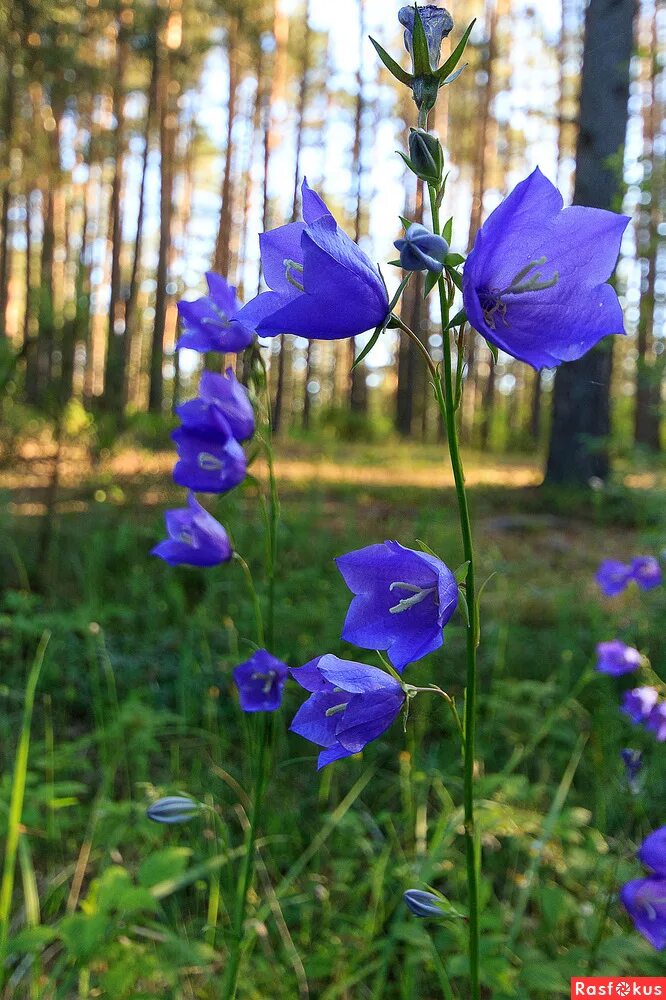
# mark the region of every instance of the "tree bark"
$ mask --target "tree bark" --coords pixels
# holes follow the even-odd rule
[[[574,203],[605,209],[616,209],[622,185],[622,154],[628,118],[629,72],[633,41],[634,0],[591,0],[586,18],[576,176]],[[609,473],[608,439],[610,431],[610,390],[613,342],[609,337],[603,343],[576,362],[564,364],[558,370],[555,383],[552,425],[546,475],[546,482],[585,485],[593,478],[606,479]]]

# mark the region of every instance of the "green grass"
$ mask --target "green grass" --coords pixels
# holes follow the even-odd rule
[[[51,633],[34,708],[10,933],[11,997],[218,998],[250,781],[246,726],[231,689],[230,669],[250,652],[254,612],[238,565],[207,571],[170,569],[147,554],[161,533],[161,507],[146,505],[147,494],[182,499],[166,480],[141,471],[118,480],[103,466],[64,486],[39,563],[40,516],[6,515],[3,523],[5,584],[0,611],[2,773],[0,831],[5,834],[26,679],[43,632]],[[664,773],[661,749],[619,717],[616,704],[624,684],[591,674],[595,642],[618,635],[649,653],[658,674],[666,669],[660,626],[666,610],[664,590],[602,602],[592,580],[599,559],[663,549],[663,494],[615,488],[590,498],[490,485],[471,489],[481,580],[495,573],[483,594],[479,805],[484,865],[483,960],[487,993],[495,999],[567,997],[572,974],[663,973],[663,961],[637,936],[610,893],[641,870],[631,855],[637,838],[663,820]],[[306,995],[326,999],[465,997],[465,923],[436,926],[411,918],[400,901],[404,889],[434,883],[460,910],[465,905],[460,762],[452,721],[440,700],[416,699],[405,735],[399,724],[361,756],[316,775],[314,747],[285,732],[301,694],[289,688],[278,722],[277,750],[267,797],[264,836],[249,917],[253,940],[244,958],[238,995],[245,1000],[287,1000]],[[287,480],[282,494],[276,654],[296,666],[325,651],[374,661],[339,640],[349,596],[334,566],[333,556],[374,541],[423,539],[454,567],[461,561],[453,491],[430,489],[419,472],[442,460],[436,449],[326,445],[326,452],[299,442],[290,453],[311,470]],[[262,586],[263,527],[252,487],[219,501],[219,513]],[[454,619],[444,649],[408,671],[412,683],[435,682],[461,701],[464,682],[463,628]],[[145,806],[153,797],[180,791],[216,804],[219,820],[169,829],[145,820]],[[640,809],[624,792],[618,751],[625,745],[645,747],[650,762]],[[207,927],[211,890],[219,881],[221,900],[216,936]],[[19,505],[44,501],[39,484],[14,494]],[[334,463],[342,471],[317,482],[317,468]],[[404,485],[391,485],[391,469]]]

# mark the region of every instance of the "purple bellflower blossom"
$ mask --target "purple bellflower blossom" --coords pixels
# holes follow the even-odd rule
[[[318,759],[318,770],[334,761],[361,752],[368,743],[377,738],[391,726],[400,712],[406,697],[401,685],[390,675],[379,669],[368,665],[341,659],[329,653],[291,671],[293,678],[312,696],[300,707],[289,729],[323,748]]]
[[[653,871],[649,877],[628,882],[621,890],[621,899],[633,921],[636,929],[658,950],[663,950],[666,945],[666,827],[662,827],[648,836],[638,852],[638,857],[644,865]]]
[[[442,630],[455,612],[458,602],[458,585],[453,574],[444,563],[430,554],[406,548],[393,540],[360,549],[337,558],[336,564],[347,585],[355,596],[348,610],[342,634],[344,640],[366,649],[386,650],[393,666],[400,672],[407,665],[440,648],[443,642]]]
[[[394,246],[400,251],[400,262],[403,269],[410,271],[419,271],[426,270],[439,274],[443,272],[444,260],[449,251],[449,246],[444,238],[433,233],[424,226],[418,223],[413,223],[406,231],[405,238],[395,241]]]
[[[278,710],[281,704],[284,686],[289,674],[288,666],[265,650],[257,650],[249,660],[235,668],[233,672],[234,682],[238,690],[241,708],[245,712],[272,712]]]
[[[188,508],[167,511],[165,515],[166,526],[169,537],[153,548],[152,554],[162,559],[170,565],[188,565],[202,567],[210,567],[231,560],[233,551],[225,530],[198,502],[191,493],[188,497]]]
[[[241,307],[236,297],[236,289],[228,284],[222,276],[209,272],[206,276],[209,290],[209,294],[194,301],[179,301],[178,310],[184,332],[176,344],[177,349],[185,348],[200,352],[217,351],[227,353],[235,353],[245,350],[252,343],[254,336],[253,329],[236,318]]]
[[[216,432],[211,428],[205,431],[184,426],[174,431],[171,436],[177,446],[179,459],[174,469],[173,476],[175,482],[197,492],[214,493],[225,493],[237,486],[245,478],[247,467],[244,451],[233,435],[226,418],[220,413],[216,417]]]
[[[666,742],[666,702],[662,701],[655,705],[645,720],[645,725],[647,729],[655,734],[656,741],[660,743]]]
[[[254,298],[239,312],[236,320],[256,330],[259,336],[270,337],[290,333],[309,339],[333,340],[351,337],[382,325],[389,314],[388,294],[380,274],[365,254],[338,226],[323,201],[303,180],[302,189],[303,222],[292,223],[261,234],[260,245],[264,277],[270,289]]]
[[[631,567],[632,578],[642,590],[650,590],[660,586],[663,581],[663,574],[658,560],[652,556],[636,557],[632,562]]]
[[[478,234],[463,271],[463,300],[470,324],[495,347],[539,370],[578,359],[606,335],[624,333],[623,314],[616,292],[607,282],[616,265],[622,236],[630,218],[603,210],[578,206],[564,208],[560,192],[537,168],[527,179],[520,183],[488,218]]]
[[[204,810],[205,806],[197,801],[186,796],[167,796],[156,801],[147,808],[146,813],[147,817],[155,822],[170,825],[189,822]]]
[[[621,709],[622,712],[626,715],[636,724],[640,724],[645,722],[658,702],[658,692],[654,687],[648,686],[642,686],[625,692]]]
[[[244,441],[252,436],[255,426],[254,411],[246,389],[236,378],[232,369],[228,367],[224,375],[209,371],[203,371],[200,382],[199,397],[180,405],[176,409],[184,428],[195,433],[226,437],[229,431],[237,441]]]
[[[416,916],[420,918],[436,917],[441,918],[445,915],[442,906],[442,902],[438,896],[431,892],[415,889],[410,889],[403,893],[403,899],[409,910]]]
[[[616,560],[605,560],[600,565],[596,574],[596,580],[602,592],[606,596],[611,597],[616,596],[625,590],[632,579],[632,567]]]
[[[613,676],[621,676],[634,671],[641,665],[642,659],[640,652],[634,648],[626,645],[617,639],[612,641],[599,643],[596,648],[597,656],[596,671]]]
[[[419,11],[425,34],[427,43],[430,66],[433,72],[439,67],[442,41],[449,35],[454,26],[453,19],[447,10],[433,5],[419,6]],[[398,17],[401,24],[405,27],[404,37],[405,47],[413,59],[413,35],[415,16],[414,6],[404,6],[399,10]]]
[[[625,775],[628,787],[632,794],[636,795],[640,792],[641,784],[640,778],[643,767],[643,753],[639,750],[630,748],[626,748],[621,751],[621,757],[624,764]]]

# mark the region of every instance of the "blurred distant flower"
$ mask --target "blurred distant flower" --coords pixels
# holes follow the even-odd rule
[[[254,432],[255,421],[253,408],[250,402],[247,390],[235,377],[233,370],[229,367],[223,375],[210,371],[204,371],[201,377],[198,397],[182,404],[175,409],[185,428],[201,435],[226,436],[229,430],[237,441],[242,441],[251,437]]]
[[[155,822],[169,825],[189,822],[199,814],[204,807],[202,804],[186,796],[169,796],[160,799],[150,805],[146,811],[147,817]]]
[[[661,827],[646,838],[638,852],[638,857],[645,866],[652,869],[653,876],[628,882],[621,890],[621,898],[637,929],[656,949],[661,950],[666,946],[666,827]]]
[[[663,580],[662,571],[658,560],[653,557],[647,556],[645,557],[638,557],[633,560],[631,566],[632,577],[641,589],[648,590],[653,589],[661,585]]]
[[[311,696],[299,709],[290,727],[292,731],[323,748],[318,759],[318,770],[334,761],[360,752],[368,743],[377,738],[390,727],[398,715],[405,701],[405,694],[400,684],[391,676],[378,668],[347,660],[328,654],[320,657],[300,668],[291,671],[293,677]]]
[[[442,561],[427,553],[406,548],[393,540],[360,549],[337,558],[336,563],[347,585],[355,596],[348,610],[342,634],[344,640],[366,649],[386,650],[394,667],[400,672],[408,664],[439,648],[443,642],[442,630],[454,613],[458,603],[458,586],[454,575]]]
[[[269,337],[290,333],[309,339],[335,340],[354,336],[384,324],[389,312],[388,296],[380,274],[363,251],[338,227],[323,201],[304,181],[302,186],[303,222],[293,223],[262,234],[260,240],[264,277],[270,289],[250,301],[237,315],[239,321],[255,329],[259,335]]]
[[[659,702],[652,710],[645,721],[646,728],[655,734],[656,742],[666,742],[666,702]]]
[[[597,583],[604,594],[610,597],[615,596],[622,592],[628,586],[632,579],[632,567],[616,560],[605,560],[598,568],[596,576]]]
[[[634,671],[641,665],[642,659],[640,652],[634,648],[628,646],[618,640],[599,643],[596,648],[597,656],[596,670],[600,672],[614,676],[620,676]]]
[[[277,710],[281,705],[284,686],[289,674],[288,666],[264,650],[257,650],[249,660],[233,669],[233,678],[239,693],[240,704],[243,712],[272,712]]]
[[[645,721],[657,703],[658,699],[658,692],[654,687],[648,686],[642,686],[625,692],[621,711],[628,716],[634,723],[638,724]]]
[[[240,352],[250,346],[254,337],[254,330],[249,326],[237,320],[237,313],[241,307],[236,297],[235,288],[229,285],[222,276],[210,272],[206,275],[210,294],[194,301],[179,301],[178,310],[184,332],[176,344],[177,349],[185,348],[201,352],[217,351],[228,353]]]
[[[643,767],[643,756],[642,752],[636,749],[626,748],[621,751],[621,757],[625,766],[625,774],[630,791],[634,794],[638,794],[640,787],[639,776]]]
[[[520,183],[488,218],[478,234],[463,271],[463,300],[471,325],[491,343],[508,354],[538,369],[554,367],[581,357],[606,335],[624,333],[623,313],[615,290],[607,282],[615,267],[623,233],[630,218],[599,209],[575,206],[564,209],[560,192],[537,168],[527,179]]]
[[[430,67],[433,72],[438,68],[440,61],[442,41],[447,37],[453,29],[454,25],[453,19],[448,11],[434,5],[419,6],[419,11],[426,37]],[[405,28],[404,36],[405,46],[412,59],[414,58],[413,41],[413,36],[415,16],[415,6],[403,6],[399,11],[398,16],[400,22]]]
[[[163,541],[153,548],[152,554],[162,559],[171,565],[188,565],[206,567],[217,565],[230,560],[234,554],[225,530],[198,502],[191,493],[188,497],[188,508],[166,511],[165,518],[169,539]]]
[[[208,432],[203,433],[184,427],[179,428],[172,433],[172,438],[177,445],[179,460],[174,469],[173,476],[175,482],[197,492],[216,493],[224,493],[234,488],[245,478],[247,467],[244,451],[233,435],[225,417],[220,414],[216,417],[217,429],[216,436]]]
[[[403,895],[404,901],[411,912],[416,916],[420,918],[437,917],[441,918],[444,914],[442,907],[442,899],[433,893],[416,889],[409,889]]]
[[[405,238],[395,241],[394,246],[400,251],[400,260],[403,270],[416,271],[426,270],[441,274],[443,270],[443,262],[449,251],[448,243],[442,237],[435,234],[421,224],[414,223],[407,229]]]

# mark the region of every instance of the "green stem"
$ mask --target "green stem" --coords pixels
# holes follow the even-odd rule
[[[245,559],[238,553],[234,551],[234,560],[238,563],[242,570],[245,577],[253,604],[255,615],[258,643],[262,649],[265,645],[265,637],[263,619],[260,600],[256,589],[251,571]]]
[[[466,634],[467,667],[464,728],[465,738],[463,751],[464,769],[464,833],[468,890],[469,926],[470,1000],[480,1000],[479,941],[479,865],[477,857],[474,805],[477,691],[477,648],[480,636],[479,613],[476,594],[474,549],[469,506],[465,486],[464,469],[460,449],[456,416],[456,389],[453,370],[450,334],[447,330],[450,316],[450,300],[444,276],[440,278],[438,284],[441,313],[443,343],[444,385],[438,369],[434,381],[436,398],[447,429],[448,445],[455,484],[464,554],[468,567],[465,585],[469,616]],[[439,211],[436,187],[429,186],[433,228],[436,233],[440,232]]]

